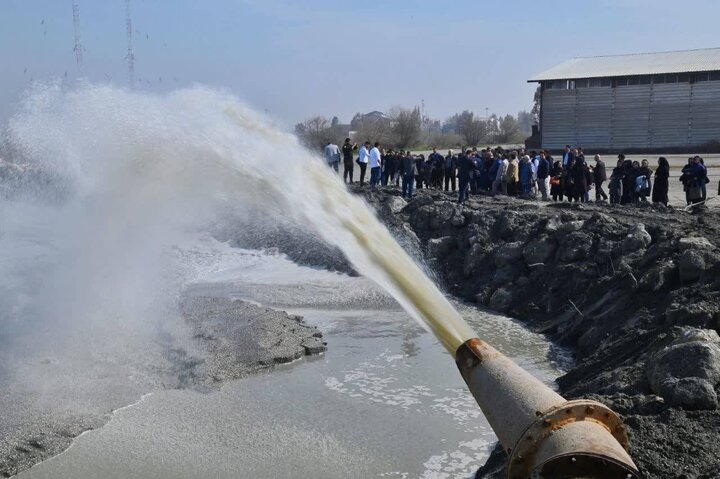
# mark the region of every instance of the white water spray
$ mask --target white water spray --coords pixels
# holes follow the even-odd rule
[[[317,231],[328,243],[338,246],[358,271],[389,291],[411,315],[435,334],[452,354],[465,341],[476,335],[374,216],[369,206],[346,190],[340,179],[291,135],[283,132],[229,94],[198,87],[161,96],[126,91],[108,86],[85,85],[67,93],[51,84],[31,91],[9,125],[9,141],[29,163],[64,180],[72,194],[63,204],[41,207],[3,203],[2,215],[14,215],[8,238],[26,228],[40,229],[49,249],[40,260],[46,266],[43,275],[29,279],[18,262],[32,260],[21,255],[5,258],[0,268],[8,288],[23,287],[34,317],[42,324],[50,318],[63,324],[95,327],[104,321],[147,321],[148,312],[164,308],[182,283],[181,271],[174,268],[165,254],[185,232],[207,229],[215,220],[217,212],[230,208],[261,208],[269,214],[281,214]],[[23,304],[17,303],[17,311],[23,311]]]

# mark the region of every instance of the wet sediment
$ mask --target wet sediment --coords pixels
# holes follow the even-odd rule
[[[631,439],[631,454],[645,477],[716,477],[720,467],[718,388],[720,384],[720,257],[720,213],[715,208],[692,214],[680,210],[653,205],[611,206],[603,204],[548,204],[507,198],[473,197],[463,206],[457,205],[452,194],[422,190],[409,202],[401,198],[397,189],[370,191],[354,189],[372,204],[388,227],[405,242],[414,242],[445,288],[454,295],[517,318],[533,329],[576,352],[576,366],[557,380],[560,393],[569,399],[586,397],[602,401],[624,417]],[[483,478],[505,478],[505,453],[498,448],[477,475]]]
[[[326,346],[322,334],[316,327],[305,324],[302,317],[235,299],[203,296],[189,292],[182,298],[180,311],[192,337],[181,344],[158,335],[156,345],[161,351],[162,362],[147,364],[145,370],[135,371],[138,376],[152,376],[158,387],[167,389],[190,388],[200,391],[208,391],[218,387],[228,380],[239,378],[326,351]],[[97,408],[80,413],[52,410],[34,404],[34,397],[9,397],[0,399],[0,406],[7,406],[0,429],[0,477],[10,477],[67,449],[75,438],[83,432],[101,427],[111,419],[113,411],[99,412]],[[133,397],[129,387],[118,384],[117,397]],[[119,373],[109,369],[105,374],[113,376]]]

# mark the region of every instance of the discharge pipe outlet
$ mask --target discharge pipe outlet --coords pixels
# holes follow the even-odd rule
[[[601,403],[588,400],[568,401],[482,340],[475,338],[467,341],[456,350],[456,363],[465,381],[509,457],[508,479],[544,478],[631,479],[641,477],[627,451],[629,443],[626,430],[619,416]]]

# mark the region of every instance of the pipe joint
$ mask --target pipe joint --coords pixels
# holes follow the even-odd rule
[[[595,401],[581,399],[566,402],[552,408],[539,416],[537,420],[526,429],[513,448],[508,461],[508,479],[522,479],[530,477],[547,478],[555,478],[596,477],[625,479],[638,478],[637,470],[627,452],[629,445],[628,435],[620,417],[605,405]]]

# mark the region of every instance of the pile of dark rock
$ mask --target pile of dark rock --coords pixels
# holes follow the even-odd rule
[[[720,471],[720,411],[718,407],[718,389],[720,385],[720,235],[720,216],[715,209],[693,214],[658,205],[622,206],[532,203],[506,198],[474,197],[463,206],[456,204],[452,195],[436,191],[422,191],[408,203],[391,190],[362,193],[395,235],[424,253],[423,258],[452,294],[514,317],[576,352],[576,366],[558,380],[560,392],[568,398],[591,397],[608,404],[623,415],[631,434],[632,454],[645,477],[712,477]],[[504,453],[498,450],[477,477],[504,477]]]

